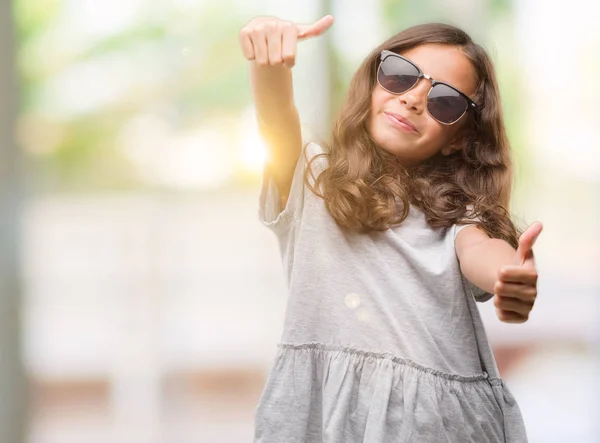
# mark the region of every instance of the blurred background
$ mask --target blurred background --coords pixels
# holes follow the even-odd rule
[[[258,196],[264,151],[255,123],[245,63],[238,46],[238,31],[255,15],[275,15],[306,24],[332,12],[337,21],[325,37],[301,43],[294,75],[295,90],[306,138],[324,137],[355,69],[371,48],[402,28],[424,21],[444,21],[463,27],[490,52],[497,66],[509,134],[517,162],[514,213],[521,227],[539,219],[546,225],[536,247],[540,276],[539,297],[529,322],[519,326],[499,323],[490,302],[479,306],[504,377],[520,404],[532,443],[600,443],[600,279],[599,274],[600,106],[600,35],[596,8],[585,0],[464,0],[280,0],[12,0],[0,4],[0,443],[126,443],[251,442],[254,410],[279,339],[285,305],[285,289],[276,240],[257,220]]]

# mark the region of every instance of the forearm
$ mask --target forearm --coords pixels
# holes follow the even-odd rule
[[[282,65],[274,66],[261,66],[255,61],[249,62],[249,73],[251,89],[257,113],[259,119],[268,126],[276,123],[278,119],[285,118],[286,113],[295,112],[295,106],[293,90],[292,70]]]
[[[302,140],[300,120],[294,101],[291,70],[283,65],[275,66],[260,66],[253,60],[250,64],[250,80],[260,132],[267,146],[268,154],[268,162],[271,167],[271,172],[279,190],[282,208],[284,206],[291,186],[293,172],[302,148]]]
[[[502,266],[513,264],[515,253],[515,249],[504,240],[487,238],[471,246],[462,253],[460,259],[460,263],[461,271],[467,279],[480,288],[490,293],[494,293],[494,285],[498,279],[498,271]]]

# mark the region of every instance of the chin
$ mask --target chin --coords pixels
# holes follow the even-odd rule
[[[374,138],[375,142],[379,148],[391,154],[402,158],[411,157],[410,153],[412,149],[397,140],[391,140],[384,138]]]

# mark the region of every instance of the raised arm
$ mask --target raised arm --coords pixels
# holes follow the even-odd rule
[[[295,64],[298,41],[304,39],[321,35],[333,24],[333,16],[327,15],[311,25],[301,25],[273,17],[258,17],[250,21],[240,32],[239,36],[243,54],[249,62],[249,69],[251,89],[256,109],[260,131],[268,146],[268,162],[271,173],[279,191],[281,208],[285,206],[290,190],[294,169],[302,148],[302,140],[299,115],[295,105],[292,78],[292,69]]]

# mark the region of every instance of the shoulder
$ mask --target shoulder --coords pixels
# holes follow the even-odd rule
[[[488,234],[473,224],[467,224],[465,225],[455,225],[455,249],[459,258],[469,249],[474,245],[489,239]]]
[[[455,245],[457,252],[464,250],[476,243],[489,238],[489,236],[481,229],[478,226],[480,219],[475,213],[473,204],[466,205],[466,211],[464,217],[457,223],[453,227],[454,229]]]
[[[305,145],[304,150],[305,156],[309,159],[311,159],[322,154],[326,154],[327,153],[325,148],[320,144],[315,142],[306,142]]]
[[[315,142],[306,143],[302,153],[304,162],[308,165],[310,162],[311,168],[313,173],[318,174],[320,173],[327,167],[328,163],[327,151],[324,146]]]

